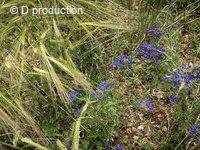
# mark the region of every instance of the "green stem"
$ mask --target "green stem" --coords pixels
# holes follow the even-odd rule
[[[188,136],[187,134],[180,143],[176,146],[174,150],[177,150],[179,147],[185,140]]]
[[[84,106],[81,112],[80,116],[77,120],[76,122],[75,129],[73,137],[72,148],[72,150],[78,150],[79,146],[79,135],[81,123],[82,117],[84,113],[87,109],[89,105],[88,101]]]

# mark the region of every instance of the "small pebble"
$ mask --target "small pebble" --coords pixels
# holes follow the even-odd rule
[[[167,127],[165,126],[161,129],[166,132],[167,132]]]
[[[139,138],[138,136],[134,136],[133,138],[136,142]]]
[[[144,129],[144,125],[140,125],[140,127],[139,125],[137,129],[142,130]]]

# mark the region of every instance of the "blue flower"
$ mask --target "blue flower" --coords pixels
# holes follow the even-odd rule
[[[160,24],[156,21],[154,24],[155,27],[157,28],[159,25]]]
[[[171,96],[168,98],[171,103],[173,103],[177,101],[177,97],[173,96]]]
[[[106,140],[104,143],[105,148],[108,149],[112,147],[112,145],[110,141]]]
[[[137,55],[143,58],[146,58],[151,60],[155,62],[159,61],[161,59],[164,52],[164,49],[156,46],[152,46],[148,43],[144,42],[146,43],[141,44],[137,49]]]
[[[106,92],[110,90],[112,85],[110,85],[112,84],[107,81],[103,81],[101,82],[100,82],[95,91],[91,92],[90,95],[91,96],[96,98],[100,98],[100,97],[103,93],[100,91]]]
[[[153,110],[153,105],[151,100],[149,99],[151,98],[146,97],[145,100],[147,104],[147,109],[152,112]]]
[[[197,140],[200,141],[200,137],[197,137]]]
[[[103,91],[107,91],[111,88],[111,84],[106,81],[103,81],[99,83],[98,88],[99,89]]]
[[[68,29],[65,25],[61,25],[60,28],[61,32],[67,32],[68,30]]]
[[[164,81],[167,81],[168,79],[167,75],[165,74],[163,78]]]
[[[143,42],[143,47],[146,48],[151,48],[151,45],[149,43],[145,42],[144,44]]]
[[[153,104],[150,98],[147,97],[143,100],[138,100],[135,102],[139,105],[143,105],[142,104],[146,103],[147,110],[148,109],[151,113],[153,110]]]
[[[120,68],[124,68],[125,66],[123,62],[124,61],[118,60],[114,60],[112,64],[111,63],[111,68],[119,67]]]
[[[179,71],[178,69],[176,70],[175,71],[172,78],[173,82],[175,88],[179,89],[181,85],[181,80],[182,76],[178,73],[176,72]]]
[[[153,35],[156,31],[156,30],[149,28],[146,29],[147,34]]]
[[[191,66],[186,66],[182,65],[182,66],[174,70],[173,75],[169,78],[168,79],[174,82],[173,83],[173,84],[175,88],[179,89],[181,86],[181,82],[184,82],[188,90],[190,90],[190,84],[192,80],[196,79],[196,76],[198,79],[197,75],[198,77],[198,71],[194,70],[191,72],[187,72],[184,70],[191,68]],[[165,80],[167,80],[166,75],[164,77]]]
[[[123,55],[117,55],[117,59],[122,61],[124,63],[126,60],[129,64],[133,61],[132,60],[131,56],[126,54],[121,54]]]
[[[65,28],[62,24],[60,27],[61,32],[65,32]]]
[[[126,66],[125,63],[128,62],[126,63],[131,64],[132,63],[132,59],[130,55],[122,54],[124,55],[117,55],[117,59],[113,61],[112,65],[111,63],[111,68],[119,67],[120,68],[124,68]]]
[[[69,93],[68,96],[69,104],[72,105],[73,105],[74,100],[76,99],[79,93],[77,91],[73,91]]]
[[[196,134],[198,130],[198,126],[195,124],[193,124],[191,128],[189,130],[189,134],[192,135]]]
[[[70,150],[71,150],[72,144],[72,140],[68,140],[66,144],[67,149]]]
[[[182,77],[184,79],[185,83],[188,88],[190,87],[190,85],[192,78],[192,73],[190,72],[186,72],[188,73],[184,73]]]
[[[162,34],[160,30],[157,30],[156,35],[157,38],[160,38]]]
[[[116,145],[118,146],[114,149],[117,150],[123,150],[123,147],[120,145]]]
[[[181,86],[181,80],[175,80],[174,79],[173,84],[176,89],[179,89]]]
[[[78,108],[74,111],[78,114],[81,112],[81,108]]]
[[[157,29],[155,29],[147,28],[146,31],[147,34],[152,35],[150,36],[156,35],[157,38],[160,38],[162,34],[161,30]],[[159,27],[159,23],[157,21],[154,23],[154,27],[157,28]]]
[[[160,53],[164,52],[164,49],[156,46],[152,46],[151,49],[154,51],[160,52]]]

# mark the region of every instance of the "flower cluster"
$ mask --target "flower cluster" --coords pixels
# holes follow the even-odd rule
[[[178,98],[175,96],[171,96],[168,98],[169,102],[173,103],[177,101]]]
[[[143,58],[146,58],[156,62],[160,60],[161,59],[164,52],[164,49],[156,46],[152,46],[148,43],[144,42],[146,43],[141,44],[137,49],[137,55]]]
[[[123,68],[127,65],[125,64],[129,64],[129,66],[132,62],[132,59],[130,55],[122,54],[124,55],[117,55],[117,59],[113,61],[113,63],[109,66],[112,68],[117,68],[115,67]]]
[[[182,66],[174,70],[173,75],[170,76],[164,75],[164,81],[168,81],[169,80],[173,81],[173,83],[174,87],[178,89],[180,88],[182,83],[184,83],[186,85],[187,89],[190,89],[190,85],[191,81],[195,79],[199,79],[200,77],[200,69],[198,68],[194,70],[189,72],[190,71],[184,71],[186,70],[192,67],[189,65],[190,66],[186,66],[182,65]]]
[[[139,103],[137,104],[143,105],[141,104],[146,104],[146,108],[151,112],[153,111],[153,104],[150,98],[146,97],[144,100],[140,100],[136,101]]]
[[[189,128],[189,134],[192,136],[196,136],[198,141],[200,141],[200,136],[198,132],[199,126],[197,124],[193,124],[191,128]]]
[[[154,45],[153,47],[150,43],[145,42],[144,43],[138,46],[137,51],[137,55],[143,58],[149,59],[154,62],[156,62],[160,60],[161,59],[164,52],[164,49],[160,47]],[[161,36],[161,31],[157,29],[159,25],[158,21],[157,23],[156,21],[154,27],[156,28],[150,29],[152,28],[147,28],[146,32],[148,32],[146,33],[152,36],[156,34],[156,37],[160,38]]]
[[[153,28],[148,28],[146,29],[146,33],[152,36],[155,35],[156,35],[157,38],[160,38],[162,34],[161,30],[157,29],[159,27],[159,23],[157,22],[155,22],[154,25],[155,28],[151,29]]]
[[[75,100],[80,96],[81,96],[81,93],[85,91],[79,86],[73,83],[71,85],[72,91],[68,93],[68,103],[70,107],[73,107],[74,105]],[[75,108],[74,110],[76,114],[80,114],[81,110],[81,107],[77,107],[79,108]]]

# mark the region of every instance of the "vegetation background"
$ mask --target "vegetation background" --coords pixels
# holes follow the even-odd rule
[[[50,1],[40,0],[1,0],[0,7],[0,137],[0,149],[22,149],[27,150],[31,149],[90,150],[100,150],[107,149],[126,150],[143,149],[147,150],[154,149],[168,150],[175,149],[200,149],[199,131],[195,130],[195,135],[190,133],[192,125],[200,125],[200,83],[198,79],[191,82],[191,91],[187,91],[184,83],[178,90],[169,82],[163,82],[163,76],[173,74],[173,70],[183,65],[190,65],[193,70],[200,67],[200,0],[54,0]],[[9,12],[10,6],[16,6],[43,7],[65,7],[70,6],[84,8],[84,15],[13,15]],[[165,52],[163,57],[158,63],[137,57],[137,47],[146,41],[163,48]],[[112,68],[111,65],[119,54],[125,54],[130,56],[132,60],[131,64],[123,68]],[[147,35],[146,29],[153,26],[155,22],[159,22],[159,28],[163,34],[159,39]],[[152,111],[138,105],[138,100],[150,97],[153,107]],[[170,95],[176,95],[179,99],[172,104],[169,100]]]

